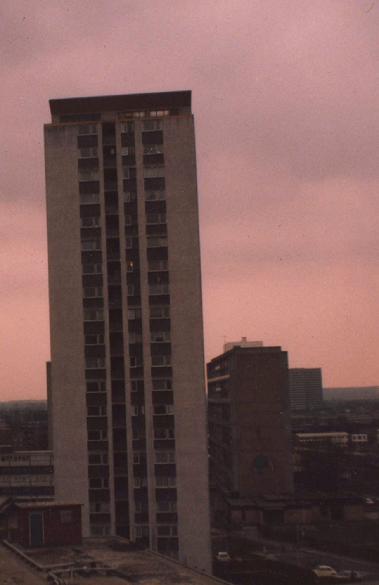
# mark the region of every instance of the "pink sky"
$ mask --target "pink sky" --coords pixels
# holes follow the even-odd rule
[[[45,397],[45,363],[49,356],[46,241],[42,125],[49,120],[48,98],[191,89],[196,120],[201,225],[206,351],[207,360],[221,352],[224,339],[249,338],[280,345],[289,352],[290,366],[323,368],[324,385],[379,385],[378,332],[379,173],[378,154],[379,118],[378,96],[379,34],[379,2],[366,0],[72,0],[2,0],[0,10],[0,37],[2,94],[0,116],[2,138],[0,176],[0,296],[1,318],[0,357],[0,399]]]

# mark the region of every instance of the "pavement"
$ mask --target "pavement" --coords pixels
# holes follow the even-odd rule
[[[30,567],[25,565],[25,563],[16,557],[16,556],[3,546],[0,546],[0,585],[46,585],[46,579],[45,575],[41,575],[36,572]]]

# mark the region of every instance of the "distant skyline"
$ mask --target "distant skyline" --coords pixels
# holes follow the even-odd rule
[[[1,318],[0,367],[0,400],[45,397],[45,363],[49,356],[46,235],[42,125],[49,120],[48,98],[191,89],[196,123],[202,253],[206,356],[208,360],[222,352],[223,342],[243,337],[263,340],[266,345],[280,345],[289,352],[290,367],[322,367],[324,386],[373,386],[379,383],[378,335],[377,318],[379,310],[377,254],[379,248],[378,149],[379,121],[377,64],[379,56],[379,4],[370,1],[238,0],[179,0],[114,0],[50,1],[3,0],[0,8],[2,101],[0,124],[2,132],[0,183],[0,296]]]

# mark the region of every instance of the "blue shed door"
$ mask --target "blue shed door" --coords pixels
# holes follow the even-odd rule
[[[30,540],[29,544],[33,547],[40,546],[44,544],[44,540],[43,517],[43,512],[31,512],[29,516]]]

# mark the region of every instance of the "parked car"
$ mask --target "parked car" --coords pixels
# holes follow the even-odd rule
[[[333,568],[329,566],[325,565],[319,565],[313,568],[313,572],[316,576],[320,578],[329,577],[337,577],[337,571]]]
[[[360,581],[363,579],[363,575],[359,572],[355,570],[345,570],[338,573],[338,577],[341,577],[351,582],[355,582]]]
[[[224,551],[221,551],[216,554],[216,559],[217,561],[226,562],[231,561],[231,558],[228,552]]]

